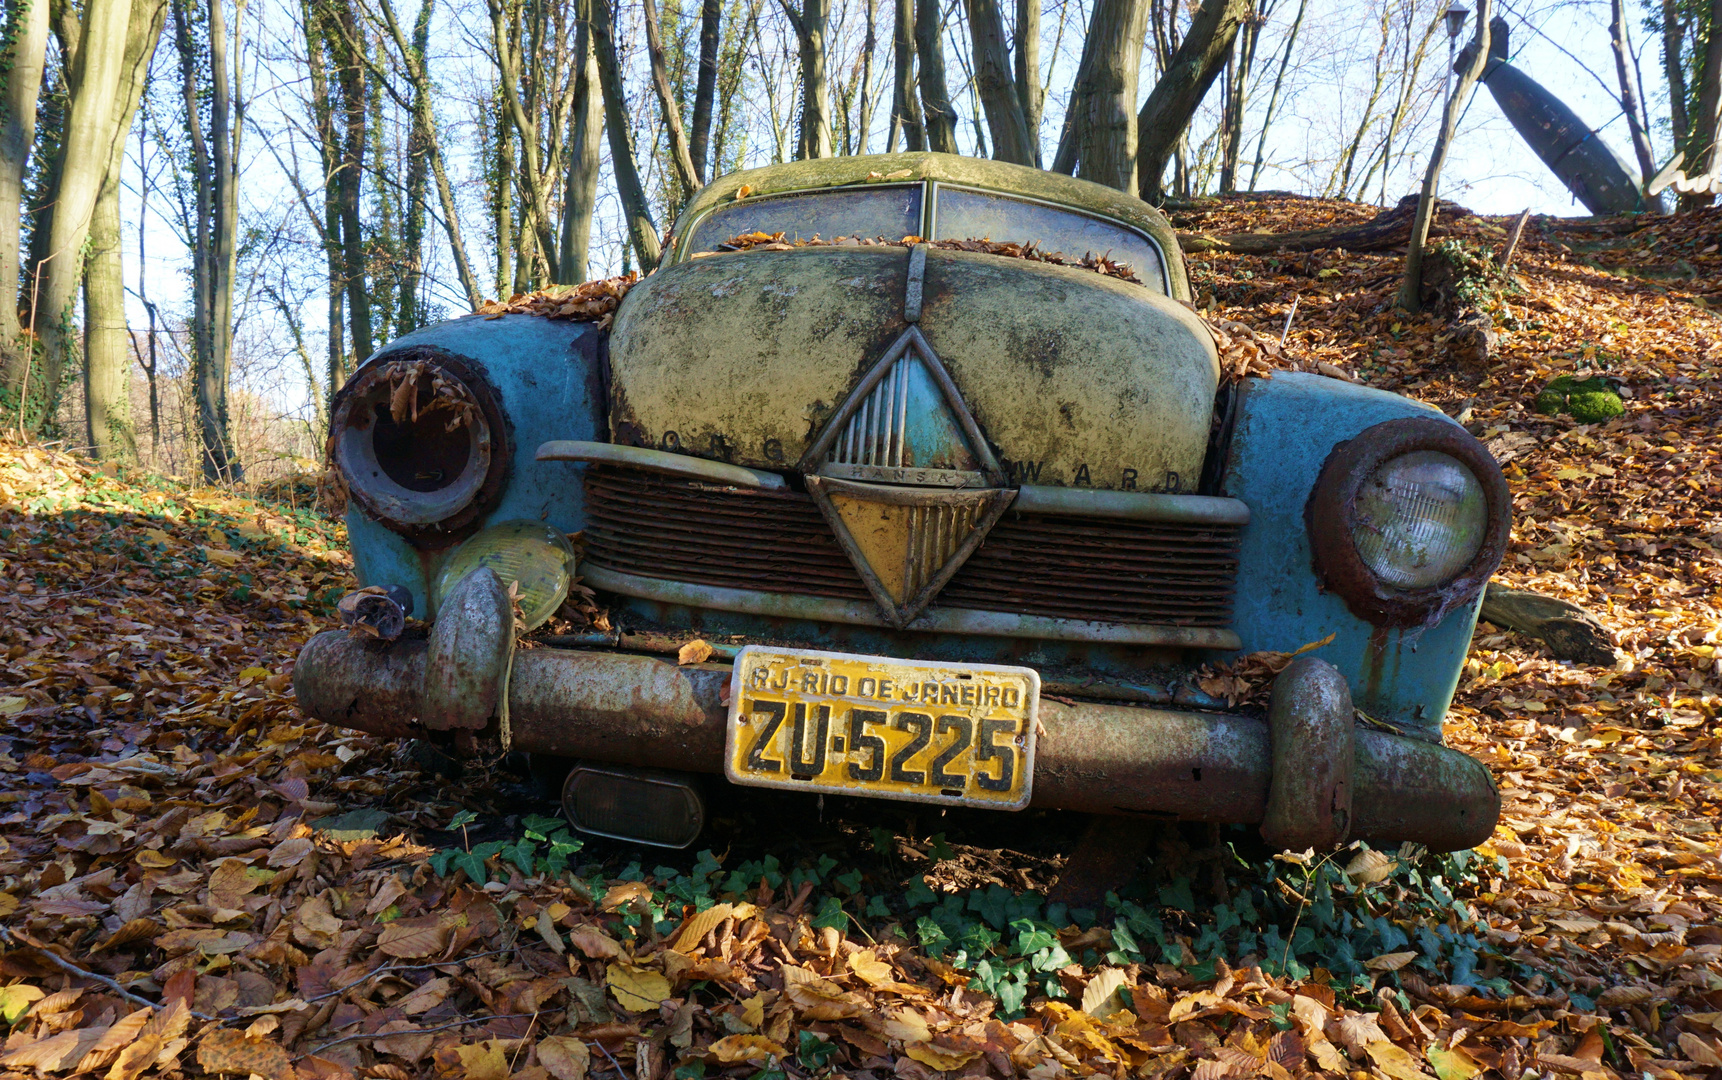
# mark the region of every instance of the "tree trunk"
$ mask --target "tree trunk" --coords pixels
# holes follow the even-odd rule
[[[1236,190],[1243,127],[1250,77],[1261,25],[1265,20],[1257,7],[1240,29],[1223,119],[1223,142],[1219,183],[1221,194],[1233,194]]]
[[[337,171],[340,167],[341,151],[328,77],[329,38],[335,31],[324,5],[316,0],[301,0],[301,15],[304,26],[308,70],[310,74],[312,125],[315,130],[322,174],[323,211],[320,229],[326,263],[327,351],[325,391],[328,396],[325,412],[332,407],[333,396],[344,384],[347,372],[346,355],[344,256],[341,240],[341,206]]]
[[[1021,112],[1032,149],[1033,159],[1031,164],[1038,168],[1041,164],[1040,132],[1044,103],[1039,71],[1040,0],[1016,0],[1016,24],[1014,30],[1014,51],[1015,79]]]
[[[237,172],[244,121],[242,67],[235,65],[231,78],[228,69],[229,41],[223,0],[208,0],[208,28],[211,84],[212,222],[209,265],[213,276],[209,289],[209,355],[196,377],[206,479],[236,481],[243,479],[243,468],[234,452],[229,421],[228,396],[234,323],[234,293],[237,270]],[[232,34],[232,55],[242,57],[242,34],[246,0],[238,0]]]
[[[1138,115],[1137,176],[1140,196],[1146,201],[1157,202],[1161,199],[1161,180],[1166,164],[1190,120],[1225,63],[1242,22],[1250,9],[1250,0],[1204,0],[1184,38]]]
[[[1409,242],[1404,272],[1396,301],[1397,306],[1415,314],[1421,307],[1422,270],[1424,252],[1429,232],[1439,176],[1465,102],[1488,62],[1491,30],[1489,26],[1491,0],[1476,0],[1477,26],[1473,40],[1471,61],[1462,73],[1443,110],[1441,127],[1426,171]]]
[[[896,152],[899,131],[903,135],[905,148],[911,151],[923,150],[925,145],[916,86],[914,25],[914,0],[895,0],[893,48],[894,62],[891,126],[887,142],[887,152]]]
[[[799,12],[786,0],[780,0],[780,5],[791,23],[798,41],[800,64],[801,106],[796,158],[801,159],[823,158],[832,156],[832,133],[826,38],[830,12],[830,0],[802,0]]]
[[[99,460],[136,461],[139,453],[130,404],[130,362],[126,324],[119,201],[120,180],[125,161],[125,146],[164,22],[166,0],[133,0],[124,61],[116,102],[115,135],[107,158],[105,179],[92,214],[85,274],[84,341],[86,422],[89,444]]]
[[[1036,165],[1035,156],[1022,106],[1022,97],[1015,82],[1007,51],[1003,21],[997,0],[966,0],[975,68],[975,81],[983,104],[995,159],[1028,166]]]
[[[407,47],[390,0],[378,0],[385,22],[397,49],[404,58],[408,75],[414,90],[414,111],[423,110],[422,119],[415,118],[415,125],[423,132],[426,153],[437,189],[445,227],[464,292],[471,308],[476,309],[482,301],[482,291],[465,247],[436,125],[432,87],[425,66],[423,48],[415,53]]]
[[[1633,78],[1634,71],[1625,22],[1624,0],[1611,0],[1611,14],[1610,33],[1622,108],[1627,120],[1631,139],[1640,170],[1640,183],[1645,185],[1654,177],[1656,170],[1648,134],[1642,123],[1638,88]]]
[[[1304,17],[1308,0],[1299,0],[1299,5],[1282,52],[1274,83],[1259,135],[1248,190],[1255,191],[1264,162],[1265,142],[1280,99],[1285,75]]]
[[[562,249],[559,264],[562,284],[577,284],[587,279],[591,233],[599,179],[602,130],[604,121],[596,58],[593,54],[590,26],[582,20],[576,34],[575,53],[579,67],[570,117],[569,164],[565,182],[562,227]]]
[[[1147,0],[1096,0],[1094,5],[1053,169],[1129,192],[1136,189],[1135,172],[1138,154],[1138,120],[1135,110],[1139,69],[1149,10]],[[1241,5],[1248,0],[1231,0]]]
[[[915,32],[923,126],[927,149],[938,152],[958,153],[955,137],[955,112],[947,88],[943,56],[942,23],[939,0],[915,0]]]
[[[709,147],[719,61],[722,0],[703,0],[701,15],[699,67],[693,112],[690,151],[696,175],[702,185],[711,178]]]
[[[1700,70],[1696,110],[1690,117],[1690,129],[1685,157],[1687,177],[1716,176],[1722,173],[1722,0],[1710,0],[1705,50]],[[1709,205],[1715,196],[1701,193],[1681,196],[1682,209],[1694,209]]]
[[[415,86],[407,148],[407,204],[402,233],[402,259],[404,270],[401,281],[394,336],[402,336],[423,324],[418,295],[423,282],[423,243],[427,206],[426,190],[429,160],[431,155],[429,127],[431,123],[430,102],[423,92],[429,89]],[[422,66],[428,45],[429,29],[435,0],[423,0],[415,24],[410,57],[403,57],[403,62]]]
[[[353,0],[328,0],[332,10],[332,26],[336,31],[331,40],[340,95],[341,158],[335,178],[341,210],[342,278],[346,288],[353,366],[363,365],[373,350],[373,330],[364,243],[361,197],[367,134],[367,66],[358,51],[366,46],[356,24]]]
[[[42,344],[40,387],[22,387],[20,406],[24,428],[37,431],[52,411],[72,345],[72,310],[83,275],[83,256],[93,211],[105,179],[116,122],[130,18],[130,0],[89,0],[84,9],[76,54],[67,84],[70,103],[59,157],[59,171],[45,260],[39,274],[39,297],[31,315]],[[28,393],[38,393],[42,406],[35,418],[29,416]]]
[[[668,152],[679,190],[670,193],[670,202],[676,206],[701,185],[700,176],[692,158],[675,95],[670,83],[655,0],[642,0],[644,21],[652,79],[668,138]]]
[[[519,138],[521,171],[527,201],[522,232],[530,235],[530,246],[523,235],[518,254],[531,257],[517,262],[516,290],[528,289],[542,275],[554,278],[555,238],[550,227],[548,174],[542,160],[537,106],[540,81],[522,72],[529,59],[523,55],[517,12],[501,0],[489,0],[495,56],[505,109]],[[522,101],[522,83],[526,83],[533,95],[530,100]],[[685,158],[685,139],[681,148]]]
[[[1689,99],[1682,54],[1684,31],[1679,0],[1662,0],[1662,37],[1664,73],[1669,92],[1669,110],[1672,142],[1677,155],[1684,150],[1690,131],[1687,108]]]
[[[628,111],[614,37],[613,18],[608,0],[583,0],[589,7],[589,16],[600,79],[613,170],[630,239],[643,269],[653,268],[662,256],[661,245],[639,176],[628,128]]]
[[[0,387],[14,388],[22,377],[22,367],[29,362],[30,346],[23,341],[17,301],[21,277],[21,206],[24,196],[24,177],[35,136],[38,99],[43,76],[49,25],[49,0],[17,0],[9,5],[3,39],[8,45],[0,55],[0,70],[4,70],[4,85],[0,92]]]
[[[876,29],[879,0],[865,0],[865,29],[861,60],[860,91],[857,126],[856,153],[866,155],[869,151],[871,122],[876,106],[876,89],[873,72],[873,60],[877,45],[877,34]]]

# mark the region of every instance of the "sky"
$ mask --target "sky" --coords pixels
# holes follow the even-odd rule
[[[1443,0],[1310,0],[1283,102],[1269,131],[1260,188],[1319,194],[1330,166],[1317,160],[1344,141],[1367,94],[1374,40],[1370,12],[1412,4],[1422,26]],[[277,0],[250,0],[247,7],[249,128],[242,156],[242,222],[279,263],[315,268],[319,255],[285,168],[297,155],[302,174],[314,181],[311,146],[303,138],[302,74],[294,58],[296,5]],[[1626,125],[1612,96],[1614,70],[1608,32],[1609,5],[1591,0],[1516,0],[1494,8],[1510,21],[1512,62],[1554,91],[1627,162],[1632,153]],[[1442,178],[1442,195],[1479,213],[1577,215],[1585,213],[1519,137],[1481,86],[1465,111]],[[432,70],[445,97],[438,105],[470,253],[483,266],[489,262],[477,173],[477,134],[490,68],[483,52],[488,21],[478,0],[443,0],[433,24]],[[138,259],[139,216],[138,143],[136,137],[123,205],[132,326],[147,325],[140,288],[168,310],[186,308],[189,263],[183,244],[163,215],[168,200],[158,191],[142,220],[146,259]],[[286,320],[254,279],[240,297],[241,381],[289,415],[307,416],[308,389]],[[1447,47],[1445,31],[1438,31],[1418,90],[1416,126],[1404,136],[1411,153],[1367,197],[1389,203],[1418,188],[1432,141]],[[1051,91],[1042,133],[1047,161],[1055,148],[1059,115],[1081,49],[1081,0],[1048,0],[1042,28],[1050,41],[1064,4],[1073,4],[1058,49],[1042,45]],[[307,351],[320,359],[327,308],[315,273],[268,275],[304,329]],[[1278,0],[1263,32],[1246,131],[1246,161],[1251,157],[1275,57],[1291,20],[1292,0]],[[607,166],[594,234],[594,277],[620,270],[622,232]],[[452,315],[464,310],[446,243],[435,227],[427,271],[436,279],[431,300]],[[1659,66],[1633,8],[1629,14],[1653,122],[1668,111]],[[959,142],[973,149],[972,103],[958,93]],[[161,184],[167,161],[153,144],[142,157]],[[748,164],[763,164],[771,157],[770,137],[756,137]],[[1651,133],[1659,166],[1671,154],[1665,125]],[[1194,128],[1211,128],[1219,94],[1216,86]],[[762,125],[769,110],[765,87],[747,100]],[[639,64],[633,62],[630,95],[649,101]],[[774,99],[779,111],[793,108],[792,91],[780,77]],[[951,55],[947,65],[954,90],[963,83],[963,58]],[[164,40],[157,62],[160,75],[171,78],[171,43]],[[886,108],[876,111],[873,150],[882,150]],[[877,61],[889,65],[888,22]],[[403,20],[411,19],[412,0],[398,0]],[[1468,21],[1458,41],[1468,41],[1474,26]],[[1151,87],[1152,70],[1145,71],[1142,95]]]

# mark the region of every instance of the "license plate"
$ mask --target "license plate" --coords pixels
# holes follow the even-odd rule
[[[1026,808],[1031,796],[1039,683],[1038,673],[1028,668],[961,663],[929,663],[871,656],[753,646],[742,649],[734,662],[726,743],[726,777],[735,784],[1012,810]]]

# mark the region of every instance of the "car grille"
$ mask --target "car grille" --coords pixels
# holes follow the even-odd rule
[[[1222,627],[1230,625],[1239,536],[1238,527],[1007,513],[934,601],[935,606],[1125,624]],[[586,473],[585,559],[596,566],[633,575],[711,586],[869,601],[871,596],[810,497],[801,492],[748,490],[594,465]]]

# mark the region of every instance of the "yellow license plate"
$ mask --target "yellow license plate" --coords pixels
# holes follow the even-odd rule
[[[1039,674],[1028,668],[961,663],[928,663],[871,656],[751,646],[737,654],[732,679],[726,745],[726,777],[737,784],[1011,810],[1026,808],[1031,797],[1039,684]]]

